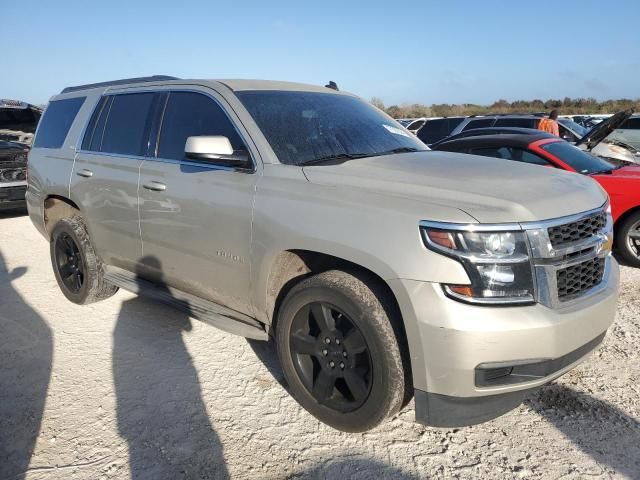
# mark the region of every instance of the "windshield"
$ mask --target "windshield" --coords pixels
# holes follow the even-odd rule
[[[280,161],[286,164],[300,165],[329,158],[340,158],[344,159],[378,155],[396,150],[427,150],[426,146],[409,133],[395,121],[379,110],[358,98],[340,94],[285,91],[243,91],[235,93],[256,122]]]
[[[615,168],[614,165],[601,158],[584,151],[565,141],[560,141],[543,144],[539,147],[557,157],[562,161],[568,164],[578,172],[584,174],[591,174],[611,171]]]
[[[587,133],[588,129],[571,120],[562,118],[564,119],[559,119],[559,123],[563,124],[565,126],[573,132],[579,137],[583,137]]]

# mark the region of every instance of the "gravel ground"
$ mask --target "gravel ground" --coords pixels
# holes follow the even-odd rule
[[[434,429],[415,424],[413,404],[375,430],[364,434],[343,434],[321,424],[303,410],[285,392],[273,347],[230,335],[188,318],[173,310],[123,292],[102,303],[82,307],[69,303],[58,290],[49,262],[48,246],[25,216],[0,216],[0,479],[221,478],[563,478],[640,478],[640,368],[638,349],[640,338],[640,270],[622,268],[622,293],[616,321],[602,347],[587,362],[529,398],[519,409],[486,424],[462,429]]]

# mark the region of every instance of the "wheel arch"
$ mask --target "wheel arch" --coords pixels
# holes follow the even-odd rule
[[[341,270],[367,277],[369,281],[377,284],[385,290],[393,300],[397,307],[398,303],[392,290],[380,275],[370,268],[349,260],[329,254],[317,251],[302,249],[291,249],[280,252],[275,258],[270,267],[267,281],[266,298],[267,313],[270,321],[276,320],[279,304],[282,299],[295,284],[307,276],[334,269]]]
[[[81,213],[79,206],[71,200],[65,197],[58,195],[49,195],[44,201],[43,209],[44,223],[45,228],[48,238],[51,238],[51,233],[56,224],[60,219],[73,216]]]
[[[614,235],[617,235],[619,230],[624,222],[632,215],[637,214],[635,213],[640,213],[640,205],[636,205],[631,207],[618,216],[617,220],[614,223]]]
[[[405,381],[412,386],[412,374],[409,343],[402,313],[398,300],[393,290],[383,277],[371,269],[357,263],[329,254],[316,251],[300,249],[293,249],[280,252],[272,263],[267,283],[266,296],[266,303],[269,326],[271,333],[275,332],[279,308],[289,291],[298,283],[309,276],[321,273],[330,270],[340,270],[349,273],[367,285],[378,297],[387,312],[399,345],[405,368]],[[411,398],[413,390],[411,386],[406,392],[403,401],[403,407]]]

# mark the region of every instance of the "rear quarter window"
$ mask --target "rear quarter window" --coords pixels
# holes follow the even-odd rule
[[[66,138],[70,128],[79,110],[87,97],[76,97],[67,99],[51,101],[48,106],[40,122],[36,137],[33,144],[34,148],[61,148]]]

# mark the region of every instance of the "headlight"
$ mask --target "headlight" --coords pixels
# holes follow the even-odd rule
[[[444,228],[440,228],[437,223],[430,223],[421,228],[425,245],[432,250],[451,257],[462,263],[471,281],[471,285],[443,285],[445,293],[451,297],[471,303],[486,304],[518,304],[534,302],[534,287],[533,274],[524,231],[472,231]]]

